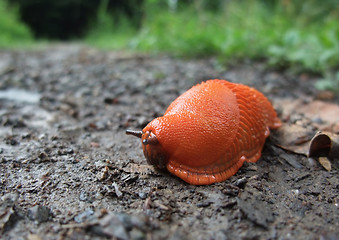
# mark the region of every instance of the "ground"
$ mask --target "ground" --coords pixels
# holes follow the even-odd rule
[[[261,159],[257,163],[245,164],[236,175],[226,181],[206,186],[192,186],[166,172],[159,171],[147,165],[139,139],[124,134],[126,129],[139,130],[154,118],[163,114],[168,106],[175,98],[195,84],[204,80],[218,78],[246,84],[254,87],[264,93],[272,102],[285,126],[299,124],[312,137],[316,132],[322,120],[287,108],[293,102],[309,103],[320,96],[313,86],[316,78],[306,74],[289,73],[267,68],[263,63],[243,62],[227,68],[215,58],[188,60],[177,59],[166,56],[155,56],[117,52],[104,52],[77,45],[61,45],[33,51],[1,51],[0,56],[0,232],[3,239],[197,239],[339,239],[339,181],[337,168],[327,171],[316,162],[312,162],[305,155],[282,149],[279,145],[283,131],[272,131],[265,145]],[[326,101],[338,107],[338,100],[331,97]]]

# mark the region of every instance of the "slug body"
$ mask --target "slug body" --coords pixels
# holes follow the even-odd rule
[[[142,139],[143,151],[148,163],[160,168],[167,168],[167,170],[190,184],[203,185],[224,181],[235,174],[245,161],[250,162],[256,162],[260,157],[265,140],[270,134],[270,128],[277,128],[282,125],[271,104],[263,94],[254,89],[247,86],[217,79],[204,82],[193,87],[173,101],[163,116],[155,119],[146,126],[139,135]]]

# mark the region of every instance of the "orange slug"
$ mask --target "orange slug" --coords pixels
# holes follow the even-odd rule
[[[148,163],[162,169],[167,168],[167,170],[190,184],[197,185],[205,185],[223,181],[234,175],[245,161],[250,162],[255,162],[260,158],[262,149],[271,129],[280,127],[281,123],[271,104],[263,94],[252,88],[241,84],[237,84],[222,80],[215,79],[198,84],[184,93],[171,103],[164,115],[153,120],[141,131],[126,130],[126,134],[134,135],[141,138],[143,151]]]

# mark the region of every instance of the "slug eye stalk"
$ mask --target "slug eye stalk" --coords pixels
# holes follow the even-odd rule
[[[158,141],[156,137],[153,133],[149,132],[143,133],[142,131],[132,130],[126,130],[126,134],[129,135],[136,136],[134,137],[142,138],[142,142],[144,145],[151,144],[158,144]],[[143,139],[143,137],[144,133],[145,135]]]
[[[140,131],[134,130],[126,130],[126,134],[129,135],[136,136],[134,137],[142,138],[143,133],[140,129]]]

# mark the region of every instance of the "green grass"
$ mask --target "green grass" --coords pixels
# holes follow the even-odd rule
[[[4,0],[0,0],[0,48],[9,48],[26,47],[32,44],[33,38],[31,34],[29,29],[18,19],[18,13],[16,9],[10,8]]]
[[[87,42],[98,47],[114,49],[121,49],[154,53],[166,52],[176,56],[187,57],[196,57],[213,55],[217,56],[225,62],[235,61],[240,59],[266,59],[268,64],[272,66],[287,67],[296,71],[307,71],[325,74],[332,72],[339,68],[339,8],[335,2],[330,0],[323,2],[318,0],[300,1],[278,1],[274,4],[266,5],[267,1],[248,0],[236,1],[225,1],[217,11],[208,11],[205,7],[200,8],[193,5],[179,8],[173,13],[165,6],[160,7],[159,2],[149,0],[146,5],[145,16],[141,30],[134,30],[126,20],[122,26],[117,27],[105,12],[105,8],[101,8],[99,27],[88,36]]]

